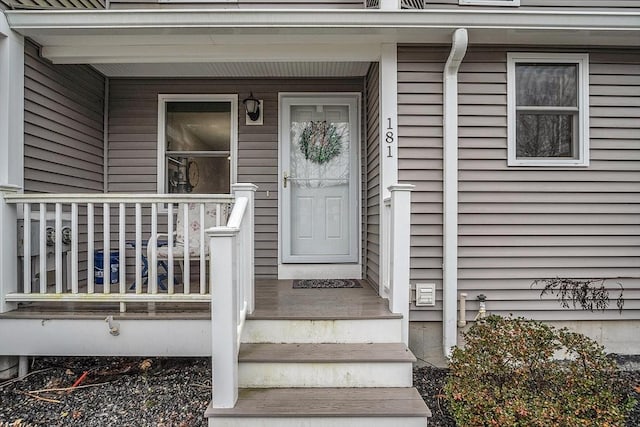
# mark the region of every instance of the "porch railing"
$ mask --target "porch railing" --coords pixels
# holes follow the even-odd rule
[[[210,301],[210,291],[206,277],[206,264],[209,254],[204,228],[208,222],[218,226],[225,224],[227,213],[234,200],[233,195],[165,195],[143,194],[5,194],[5,203],[16,206],[19,227],[18,234],[18,255],[22,272],[17,291],[4,296],[6,302],[37,301],[111,302],[119,302],[124,312],[126,302],[175,302]],[[197,264],[197,268],[191,270],[191,264]]]
[[[410,228],[411,220],[411,192],[414,186],[406,184],[398,184],[389,186],[390,196],[384,200],[384,213],[382,217],[383,248],[381,261],[385,264],[382,269],[383,273],[382,282],[384,294],[388,296],[390,309],[393,313],[402,314],[402,332],[403,342],[408,345],[409,329],[410,294],[410,244],[411,232]]]
[[[210,253],[212,254],[210,266],[210,277],[212,293],[212,343],[213,367],[212,371],[214,382],[212,402],[215,408],[232,408],[236,404],[238,393],[238,355],[243,327],[247,315],[254,311],[254,194],[257,187],[251,184],[238,184],[234,186],[235,203],[226,226],[207,229],[207,233],[210,238]]]

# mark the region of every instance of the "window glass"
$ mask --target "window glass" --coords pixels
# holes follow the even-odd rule
[[[231,110],[231,103],[226,101],[210,102],[193,101],[185,102],[166,102],[166,126],[165,131],[166,143],[165,152],[166,184],[169,193],[228,194],[230,190],[231,136],[232,121]]]
[[[566,157],[571,158],[575,157],[574,130],[575,117],[571,114],[528,114],[518,113],[517,118],[516,132],[517,138],[517,157]]]
[[[166,129],[167,151],[230,151],[231,118],[231,106],[229,102],[168,102],[166,114]]]
[[[518,106],[556,106],[577,107],[577,65],[573,64],[530,64],[518,63],[516,67],[516,102]]]

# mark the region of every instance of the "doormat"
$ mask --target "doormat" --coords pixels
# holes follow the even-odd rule
[[[306,279],[302,280],[293,280],[293,288],[296,289],[327,288],[362,288],[362,286],[357,280],[351,279]]]

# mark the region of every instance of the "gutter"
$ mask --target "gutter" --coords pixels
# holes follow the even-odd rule
[[[457,312],[456,314],[458,270],[458,73],[460,65],[466,53],[468,42],[467,29],[459,28],[453,33],[451,50],[444,69],[443,80],[443,350],[445,357],[449,358],[451,354],[451,348],[457,344]]]
[[[58,29],[67,31],[71,29],[128,29],[141,30],[153,28],[174,28],[178,30],[186,28],[236,28],[329,28],[426,29],[453,29],[463,27],[471,29],[566,30],[612,31],[629,30],[637,33],[640,29],[638,22],[640,12],[615,11],[509,10],[493,9],[477,10],[435,9],[408,11],[404,10],[321,10],[277,9],[265,10],[245,9],[227,9],[211,11],[190,9],[110,10],[48,10],[28,11],[22,10],[4,11],[13,30]]]

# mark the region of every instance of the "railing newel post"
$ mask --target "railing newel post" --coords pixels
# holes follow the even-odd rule
[[[388,187],[391,194],[390,241],[391,245],[390,254],[391,258],[390,275],[391,284],[390,291],[390,307],[392,312],[402,314],[402,332],[403,342],[408,346],[409,328],[410,292],[410,242],[411,232],[410,228],[411,220],[411,192],[414,186],[407,184],[398,184]]]
[[[244,233],[243,235],[245,247],[242,256],[245,261],[245,272],[247,273],[246,282],[244,283],[245,289],[245,298],[247,302],[247,314],[253,313],[255,306],[255,242],[254,238],[255,228],[255,219],[254,215],[255,203],[255,193],[258,187],[253,184],[239,183],[232,185],[232,191],[235,197],[247,197],[247,206],[245,212],[243,224]]]
[[[17,206],[12,206],[7,203],[5,196],[11,194],[15,194],[21,190],[20,187],[11,185],[0,185],[0,226],[3,231],[3,238],[0,242],[0,313],[7,312],[13,310],[17,307],[17,303],[11,303],[6,301],[7,294],[17,291],[18,281],[18,256],[16,243],[18,238],[17,231]]]
[[[213,389],[213,407],[218,408],[234,408],[238,396],[237,327],[239,321],[237,287],[234,276],[236,254],[234,237],[238,230],[227,227],[214,227],[206,231],[209,238],[210,264],[210,279],[212,322],[212,372],[215,385]]]

